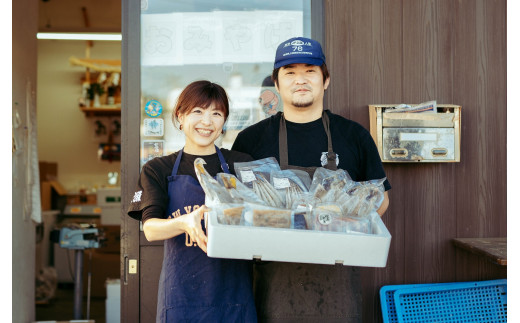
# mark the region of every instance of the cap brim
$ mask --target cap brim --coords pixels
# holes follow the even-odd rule
[[[313,65],[320,66],[324,64],[324,60],[319,58],[303,57],[291,57],[293,58],[288,58],[275,63],[274,66],[275,69],[278,68],[288,65],[293,64],[309,64]]]

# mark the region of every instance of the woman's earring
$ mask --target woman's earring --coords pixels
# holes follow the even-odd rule
[[[181,124],[179,128],[181,131],[183,129],[183,125]]]

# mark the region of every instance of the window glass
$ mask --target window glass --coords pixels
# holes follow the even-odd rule
[[[310,37],[310,0],[216,1],[200,1],[141,0],[141,166],[151,158],[166,155],[181,149],[184,143],[183,133],[172,122],[172,111],[178,96],[184,87],[194,81],[204,79],[217,83],[225,88],[230,99],[230,114],[225,126],[225,134],[216,142],[219,147],[230,148],[239,131],[283,109],[281,101],[270,80],[276,48],[284,40],[297,36]]]

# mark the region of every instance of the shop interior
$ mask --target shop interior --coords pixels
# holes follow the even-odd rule
[[[121,195],[120,191],[121,97],[121,41],[99,41],[38,39],[37,82],[36,91],[38,136],[38,152],[41,189],[42,221],[36,228],[36,321],[73,320],[78,307],[75,292],[75,285],[79,276],[82,283],[81,304],[82,319],[86,318],[98,322],[119,322],[120,302],[120,231]],[[38,32],[121,33],[121,0],[90,1],[42,0],[38,2]],[[103,238],[80,251],[74,247],[85,241],[74,236],[74,229],[91,228],[92,233]],[[62,233],[65,227],[71,230],[68,238],[56,237],[56,232]],[[85,108],[95,107],[87,112]]]

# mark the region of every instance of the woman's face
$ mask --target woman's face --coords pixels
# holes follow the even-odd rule
[[[185,134],[186,140],[184,151],[190,154],[197,155],[207,155],[215,153],[214,142],[221,134],[225,121],[224,112],[215,109],[215,105],[213,104],[206,109],[198,107],[195,107],[190,111],[184,114],[178,115],[178,119]]]

